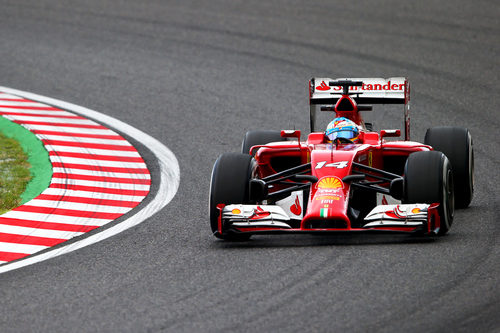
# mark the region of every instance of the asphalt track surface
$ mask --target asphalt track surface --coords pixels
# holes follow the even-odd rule
[[[499,179],[500,147],[497,130],[500,126],[499,99],[500,5],[494,1],[419,1],[343,2],[263,1],[258,4],[245,1],[153,1],[146,3],[135,1],[1,1],[0,31],[0,84],[68,101],[108,114],[144,131],[168,146],[180,161],[181,181],[178,193],[167,207],[140,225],[111,238],[69,254],[0,275],[0,332],[40,331],[132,331],[216,332],[221,331],[395,331],[500,331],[500,266]],[[412,138],[421,141],[427,127],[446,125],[467,126],[475,137],[476,193],[470,209],[457,211],[454,224],[448,235],[431,241],[398,236],[261,236],[244,243],[224,243],[211,236],[206,212],[211,166],[221,152],[238,151],[244,132],[253,129],[307,128],[307,81],[311,76],[352,77],[409,76],[412,87]],[[379,129],[401,124],[399,108],[388,112],[379,107],[369,115]],[[155,178],[159,170],[150,152],[138,145]]]

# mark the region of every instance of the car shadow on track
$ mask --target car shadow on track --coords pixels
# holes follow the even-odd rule
[[[285,235],[271,236],[267,235],[253,236],[249,241],[214,241],[214,247],[223,248],[265,248],[294,247],[334,246],[344,246],[359,245],[364,246],[368,245],[413,244],[422,244],[433,243],[442,237],[434,236],[397,235],[383,234],[370,235],[362,234],[344,234],[342,235]]]

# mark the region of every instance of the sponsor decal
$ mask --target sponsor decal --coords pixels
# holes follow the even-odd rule
[[[249,218],[252,220],[255,220],[262,219],[267,217],[272,214],[271,213],[263,210],[260,206],[257,206],[257,207],[254,211],[253,215]]]
[[[327,85],[326,84],[323,80],[320,85],[316,87],[316,90],[325,91],[332,89]]]
[[[295,203],[291,206],[290,207],[290,211],[295,215],[301,215],[302,210],[300,205],[300,201],[298,196],[296,196]]]
[[[339,178],[335,177],[325,177],[323,178],[322,178],[317,182],[316,187],[318,189],[339,189],[343,188],[343,184],[341,180]]]
[[[337,193],[343,190],[341,189],[343,188],[337,188],[335,189],[318,189],[317,191],[317,195],[338,195]]]
[[[335,199],[321,200],[321,203],[324,204],[333,204],[333,201],[335,200],[339,200],[339,198],[335,198]]]
[[[373,161],[372,153],[371,150],[368,154],[368,166],[371,167],[372,167]]]
[[[404,88],[405,84],[403,83],[401,84],[391,83],[391,81],[387,81],[387,83],[383,84],[382,83],[372,84],[364,84],[360,86],[349,87],[349,92],[356,91],[404,91]],[[342,87],[338,86],[334,86],[333,85],[332,90],[337,91],[342,91]],[[323,90],[327,90],[329,89],[325,89]]]
[[[386,195],[379,193],[376,194],[377,205],[394,205],[401,204],[401,200],[398,200],[389,195]]]
[[[386,215],[393,218],[403,219],[408,217],[408,212],[404,210],[401,209],[400,205],[397,205],[394,209],[385,212]],[[416,207],[411,210],[411,214],[417,214],[422,212],[422,210],[420,208]]]
[[[236,208],[232,210],[231,213],[235,215],[237,215],[241,214],[241,210]]]
[[[320,195],[315,198],[315,200],[340,200],[340,196],[338,195]]]
[[[393,208],[395,209],[385,212],[386,215],[392,217],[392,218],[403,219],[407,217],[407,216],[406,212],[400,209],[398,204],[397,206]]]
[[[332,167],[340,169],[346,168],[348,165],[348,161],[342,161],[331,163],[325,164],[328,162],[326,161],[321,161],[317,163],[315,169],[320,169],[324,167]]]
[[[393,218],[397,218],[400,219],[405,217],[403,216],[401,216],[398,211],[398,206],[396,206],[393,210],[387,211],[384,213],[388,216]]]
[[[297,219],[301,219],[303,216],[304,210],[302,206],[303,202],[303,192],[304,191],[301,190],[292,192],[290,196],[283,198],[282,200],[276,201],[276,205],[282,208],[290,218]]]

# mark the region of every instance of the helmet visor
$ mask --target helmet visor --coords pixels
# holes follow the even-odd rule
[[[329,139],[333,141],[334,140],[338,138],[345,138],[351,140],[355,139],[358,136],[353,129],[349,128],[345,128],[341,129],[337,129],[328,134],[327,135]]]

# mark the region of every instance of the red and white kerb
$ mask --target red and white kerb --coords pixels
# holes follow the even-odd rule
[[[140,203],[149,193],[151,181],[150,174],[143,159],[131,144],[115,132],[93,121],[61,109],[6,93],[0,93],[0,115],[23,126],[35,134],[42,142],[49,153],[53,174],[49,187],[31,201],[0,216],[0,264],[19,259],[46,249],[111,222],[129,211]]]

